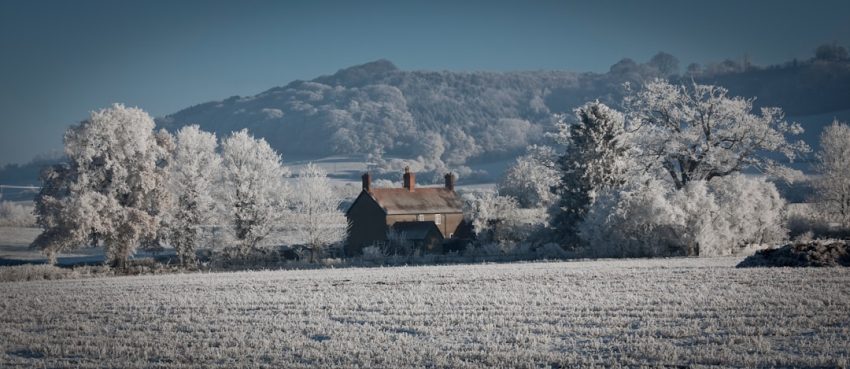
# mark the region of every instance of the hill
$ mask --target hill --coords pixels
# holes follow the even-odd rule
[[[780,65],[761,67],[729,60],[704,66],[691,64],[683,74],[678,74],[678,61],[668,54],[660,53],[644,64],[623,58],[604,73],[580,73],[563,71],[473,72],[430,71],[404,71],[385,59],[347,68],[309,81],[294,81],[282,87],[275,87],[253,96],[234,96],[218,101],[203,103],[157,119],[158,126],[174,131],[187,124],[196,124],[221,136],[243,128],[263,137],[289,161],[357,154],[366,160],[377,177],[394,179],[403,166],[409,165],[421,173],[420,182],[439,181],[442,171],[453,170],[466,182],[477,175],[479,180],[491,180],[501,175],[501,169],[530,144],[542,142],[546,131],[552,128],[554,114],[569,112],[579,105],[596,99],[617,106],[621,99],[625,81],[637,85],[655,78],[668,78],[675,81],[719,84],[728,88],[733,95],[757,96],[756,106],[782,106],[790,120],[800,121],[806,130],[803,138],[814,147],[822,127],[835,119],[850,120],[850,61],[846,57],[832,58],[816,57],[806,61],[793,61]],[[40,159],[25,165],[10,164],[0,169],[0,184],[30,184],[38,182],[37,174],[44,161]]]
[[[619,104],[624,81],[639,84],[652,78],[665,77],[666,73],[654,59],[641,65],[627,58],[612,66],[608,73],[578,73],[562,71],[493,72],[403,71],[388,60],[380,60],[349,68],[308,81],[297,81],[248,97],[235,96],[194,106],[156,120],[160,126],[170,130],[193,123],[222,135],[244,127],[265,138],[287,158],[303,159],[340,154],[364,154],[381,169],[396,170],[398,165],[412,165],[421,171],[457,170],[469,174],[469,165],[508,159],[518,154],[528,145],[542,141],[544,132],[551,128],[553,114],[567,112],[589,100]],[[782,106],[789,116],[823,116],[850,109],[850,61],[811,61],[762,68],[724,64],[728,69],[709,68],[683,75],[667,75],[670,79],[724,85],[735,95],[758,96],[757,106]],[[814,122],[806,122],[810,142],[828,121]],[[387,157],[408,159],[394,165]]]

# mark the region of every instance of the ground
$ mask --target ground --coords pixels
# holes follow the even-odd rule
[[[850,271],[844,268],[772,269],[734,269],[740,258],[596,261],[378,268],[364,268],[197,274],[0,283],[0,367],[206,367],[342,367],[431,368],[619,366],[847,367],[850,354]]]

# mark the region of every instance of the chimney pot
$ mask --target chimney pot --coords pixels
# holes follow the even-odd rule
[[[444,179],[445,177],[445,188],[450,191],[454,191],[455,183],[454,184],[455,180],[453,173],[449,172],[450,173],[445,174]]]
[[[367,172],[362,175],[362,189],[367,192],[371,192],[371,178],[370,174]]]
[[[403,176],[403,187],[407,189],[408,191],[413,192],[415,189],[415,173],[410,171],[410,167],[405,167],[405,172]]]

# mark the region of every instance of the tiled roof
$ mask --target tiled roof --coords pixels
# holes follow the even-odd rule
[[[441,187],[417,187],[414,191],[410,191],[405,188],[376,188],[371,190],[370,194],[375,200],[389,215],[402,214],[441,213],[458,213],[462,212],[463,203],[461,199],[454,191]]]

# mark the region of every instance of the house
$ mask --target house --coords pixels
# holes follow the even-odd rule
[[[443,239],[452,239],[463,226],[462,200],[454,190],[454,176],[450,173],[445,175],[445,185],[438,187],[416,187],[415,174],[405,167],[402,188],[371,188],[371,176],[366,172],[362,177],[362,191],[346,213],[350,226],[348,241],[345,250],[346,254],[352,256],[361,254],[363,248],[375,244],[384,244],[387,240],[387,233],[391,228],[398,234],[404,234],[407,239],[429,251],[438,252]]]

